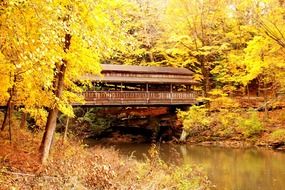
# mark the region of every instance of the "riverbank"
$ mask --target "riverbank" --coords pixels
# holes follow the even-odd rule
[[[212,118],[206,125],[202,125],[202,124],[196,121],[189,121],[198,124],[194,127],[186,128],[188,134],[186,141],[183,143],[192,144],[196,144],[206,146],[215,146],[237,148],[245,148],[254,146],[259,147],[268,148],[281,151],[285,151],[285,110],[281,109],[279,110],[275,110],[269,111],[266,120],[264,112],[254,112],[250,111],[246,112],[237,111],[233,112],[227,111],[215,112],[207,113],[211,115],[204,115],[200,120],[210,117]],[[194,112],[194,114],[201,114],[199,110]]]
[[[43,167],[39,162],[38,146],[39,148],[41,134],[33,134],[28,131],[22,129],[14,128],[12,142],[9,142],[8,133],[4,132],[0,132],[0,178],[1,190],[16,189],[113,189],[209,189],[210,183],[206,176],[197,167],[187,165],[179,166],[168,164],[161,160],[158,155],[158,150],[154,145],[149,151],[145,161],[141,162],[131,157],[123,156],[119,152],[112,148],[103,148],[99,146],[89,148],[78,141],[70,139],[62,145],[62,140],[59,134],[56,135],[54,144],[48,164]]]
[[[285,146],[283,142],[279,142],[265,141],[261,139],[254,140],[250,139],[239,140],[235,139],[215,140],[214,140],[210,138],[209,139],[205,140],[207,139],[202,140],[200,139],[196,139],[188,140],[186,143],[190,145],[191,145],[212,146],[230,148],[246,148],[255,147],[271,149],[278,151],[282,151],[285,152]]]
[[[268,138],[269,134],[264,133],[266,134],[263,135],[268,137],[262,137],[263,136],[252,138],[242,138],[234,137],[228,138],[212,136],[214,137],[209,136],[191,137],[190,137],[184,142],[179,141],[177,138],[173,139],[170,141],[162,141],[156,142],[154,143],[179,144],[197,145],[204,146],[211,146],[229,148],[245,148],[256,147],[261,148],[272,149],[277,151],[281,151],[285,152],[285,145],[283,141],[272,141],[269,137]],[[137,137],[130,135],[121,135],[117,133],[116,133],[111,138],[107,138],[101,139],[96,141],[99,143],[111,144],[132,143],[138,144],[141,143],[152,143],[150,142],[146,142],[144,138],[141,136],[137,136]]]
[[[165,143],[181,143],[194,144],[206,146],[215,146],[237,148],[259,147],[272,149],[281,151],[285,151],[285,110],[281,109],[277,110],[272,110],[268,112],[268,118],[265,118],[265,113],[248,110],[242,110],[238,109],[234,110],[228,110],[212,111],[202,112],[200,109],[189,112],[193,115],[188,119],[186,118],[183,126],[183,119],[175,122],[174,117],[172,117],[172,123],[176,123],[169,128],[160,124],[158,132],[149,128],[150,124],[146,122],[141,124],[141,126],[131,127],[134,125],[116,126],[109,129],[109,133],[101,133],[105,135],[99,136],[98,141],[111,144],[120,143],[142,143],[146,142]],[[182,127],[183,128],[187,131],[188,135],[184,142],[179,141]],[[157,120],[159,124],[160,119],[158,116]],[[184,127],[188,125],[190,127]]]
[[[160,151],[160,156],[165,162],[176,163],[174,159],[170,159],[174,156],[180,158],[180,163],[182,162],[202,167],[209,179],[215,186],[217,190],[245,189],[274,190],[283,189],[284,185],[285,172],[285,168],[279,166],[282,166],[285,160],[285,153],[271,150],[270,149],[253,147],[241,148],[229,148],[213,146],[206,146],[183,144],[175,144],[166,143],[157,145]],[[137,159],[143,159],[151,144],[137,144],[121,143],[113,145],[123,154],[128,155],[135,155]],[[110,147],[110,145],[101,144],[104,146]]]

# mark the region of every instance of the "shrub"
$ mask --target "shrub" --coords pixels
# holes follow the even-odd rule
[[[228,110],[224,110],[218,114],[218,120],[221,126],[221,127],[225,128],[231,126],[237,126],[237,119],[239,118],[239,114],[238,113],[230,112]]]
[[[270,134],[269,138],[271,141],[284,142],[285,144],[285,129],[279,129],[274,131]]]
[[[210,123],[209,117],[207,115],[207,109],[204,108],[200,106],[193,106],[187,111],[178,111],[178,118],[182,120],[183,122],[183,129],[187,131],[192,131],[190,130],[195,129],[204,128],[204,127],[209,125]]]
[[[229,97],[220,97],[213,99],[211,102],[211,109],[216,110],[214,109],[218,109],[218,110],[222,108],[225,109],[235,109],[239,107],[239,103],[235,100]]]
[[[174,189],[183,190],[187,189],[188,190],[201,189],[201,190],[205,189],[209,189],[210,185],[211,185],[209,181],[201,171],[198,167],[194,167],[191,165],[182,165],[178,166],[165,163],[159,156],[159,151],[155,145],[152,145],[149,151],[149,156],[146,161],[147,162],[140,163],[137,171],[138,175],[137,175],[140,186],[138,189]]]
[[[247,137],[251,137],[251,136],[259,134],[264,128],[262,123],[259,118],[256,112],[250,112],[248,116],[239,120],[239,128],[240,128],[243,135]]]
[[[110,127],[115,118],[115,116],[111,116],[107,114],[103,115],[99,113],[101,112],[100,108],[83,108],[79,107],[74,109],[75,118],[70,119],[69,126],[69,133],[75,136],[82,137],[86,137],[84,138],[94,135],[99,134],[106,129]],[[62,115],[59,116],[58,131],[64,131],[65,126],[66,122],[66,116],[62,114]]]
[[[229,135],[234,133],[235,131],[236,133],[236,129],[239,124],[239,122],[238,122],[241,118],[240,113],[238,112],[230,111],[226,109],[224,109],[219,112],[215,114],[213,114],[213,117],[214,119],[219,132],[219,134],[228,136]]]
[[[186,138],[191,132],[195,132],[200,131],[205,129],[205,127],[209,126],[211,122],[208,116],[208,109],[205,108],[201,106],[193,106],[187,111],[182,111],[178,110],[178,114],[177,114],[179,119],[182,120],[183,126],[183,131],[180,139],[181,139],[183,142]]]

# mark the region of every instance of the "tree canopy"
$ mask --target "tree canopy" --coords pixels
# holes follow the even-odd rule
[[[83,101],[83,98],[79,95],[82,89],[78,84],[79,80],[88,86],[87,81],[81,81],[81,76],[87,73],[100,74],[100,63],[134,64],[149,65],[166,65],[176,67],[185,67],[195,72],[195,79],[201,83],[199,89],[203,91],[203,96],[207,97],[218,90],[223,93],[230,94],[237,89],[243,89],[255,79],[264,90],[271,89],[277,92],[283,89],[285,85],[284,67],[285,63],[285,3],[281,0],[203,0],[196,1],[186,0],[153,1],[147,0],[78,0],[74,1],[66,0],[2,0],[0,5],[0,101],[2,105],[6,104],[11,111],[14,106],[20,106],[23,111],[28,113],[35,118],[39,126],[45,126],[46,131],[51,131],[43,137],[53,136],[58,111],[70,117],[74,116],[71,103]],[[42,145],[50,148],[52,137],[43,141]],[[6,125],[4,120],[2,129]]]

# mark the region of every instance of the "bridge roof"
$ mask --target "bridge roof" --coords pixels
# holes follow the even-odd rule
[[[102,72],[103,76],[99,76],[88,74],[83,77],[83,79],[87,79],[92,81],[105,82],[111,82],[118,83],[122,82],[129,83],[173,83],[180,84],[178,83],[185,84],[195,84],[198,82],[193,80],[193,72],[185,68],[162,67],[152,66],[144,66],[124,65],[120,65],[102,64]]]
[[[193,72],[185,68],[166,67],[158,66],[146,66],[128,65],[121,65],[105,64],[101,64],[102,68],[102,73],[109,72],[115,72],[134,73],[139,73],[158,74],[163,74],[182,75],[193,75]]]

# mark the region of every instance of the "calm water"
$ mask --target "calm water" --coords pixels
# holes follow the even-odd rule
[[[247,149],[238,149],[214,147],[193,146],[187,145],[175,145],[163,144],[159,146],[161,153],[161,158],[168,162],[174,162],[179,159],[181,162],[198,165],[203,167],[210,180],[211,180],[218,190],[285,190],[285,153],[277,152],[269,150],[257,149],[253,148]],[[121,153],[129,156],[132,154],[138,159],[143,159],[150,145],[148,144],[120,144],[115,146]]]

